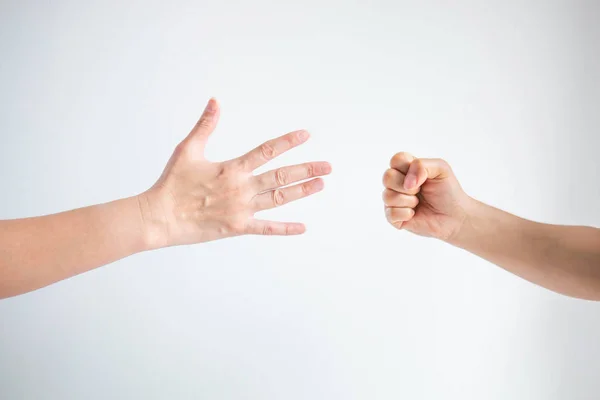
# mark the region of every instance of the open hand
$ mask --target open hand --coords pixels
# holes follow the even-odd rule
[[[331,166],[326,162],[313,162],[280,168],[255,176],[253,171],[283,153],[305,142],[309,137],[308,132],[300,130],[269,141],[240,157],[224,162],[212,162],[205,159],[204,148],[219,119],[219,104],[212,98],[200,119],[190,133],[176,148],[159,180],[149,190],[139,197],[140,204],[150,246],[154,248],[197,243],[246,234],[269,235],[297,235],[306,231],[302,223],[289,223],[258,220],[253,217],[256,212],[280,206],[316,193],[323,189],[324,181],[318,177],[331,173]],[[303,183],[296,183],[309,179]]]

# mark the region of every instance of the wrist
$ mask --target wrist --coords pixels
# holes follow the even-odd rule
[[[448,238],[444,241],[454,246],[462,248],[468,248],[470,243],[476,235],[477,226],[479,226],[478,221],[481,220],[485,205],[473,198],[467,196],[467,197],[462,206],[462,218],[458,225],[458,229]]]
[[[140,230],[142,233],[142,238],[144,245],[144,250],[154,250],[168,246],[168,229],[166,219],[160,205],[161,203],[158,198],[159,195],[150,190],[135,196],[139,208]]]

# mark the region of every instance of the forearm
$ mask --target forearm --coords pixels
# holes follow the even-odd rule
[[[600,300],[600,229],[576,226],[561,226],[537,223],[520,218],[477,201],[473,201],[460,233],[449,242],[479,256],[525,279],[554,291],[570,296],[587,299]]]
[[[107,203],[47,216],[14,220],[0,221],[0,298],[21,294],[90,270],[147,249],[149,246],[141,210],[143,206],[137,196]]]

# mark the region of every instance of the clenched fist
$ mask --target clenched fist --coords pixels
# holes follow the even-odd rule
[[[444,240],[451,240],[460,230],[467,215],[466,211],[473,200],[464,192],[449,166],[445,161],[438,159],[418,159],[407,153],[402,152],[394,155],[390,162],[390,169],[386,170],[383,179],[384,187],[383,198],[387,220],[398,229],[405,229],[418,235],[432,237]]]
[[[331,173],[331,166],[326,162],[313,162],[280,168],[255,176],[252,172],[276,157],[308,140],[309,134],[305,131],[296,131],[269,141],[240,157],[224,162],[212,162],[205,159],[204,148],[210,135],[216,127],[219,116],[219,106],[215,100],[211,99],[199,121],[186,138],[178,145],[159,180],[140,199],[140,208],[152,247],[162,247],[203,242],[246,234],[271,235],[295,235],[303,233],[305,229],[304,224],[267,221],[255,219],[254,213],[276,207],[315,194],[323,189],[324,182],[318,177]]]

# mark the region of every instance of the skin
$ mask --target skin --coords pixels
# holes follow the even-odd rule
[[[596,301],[600,300],[600,229],[581,226],[566,226],[538,223],[515,216],[475,200],[464,192],[448,163],[439,159],[419,159],[407,153],[397,153],[391,160],[389,169],[384,173],[383,182],[385,187],[383,198],[387,220],[396,228],[407,230],[417,235],[436,238],[468,251],[489,261],[520,277],[551,290],[568,296]]]
[[[148,190],[136,196],[107,203],[40,217],[0,221],[0,298],[10,297],[34,290],[140,252],[166,247],[200,243],[242,235],[298,235],[306,232],[302,223],[265,221],[254,218],[254,213],[283,205],[314,194],[323,189],[324,181],[318,177],[331,173],[331,166],[326,162],[313,162],[280,168],[255,176],[253,171],[276,157],[308,140],[309,134],[305,131],[296,131],[269,141],[240,157],[223,162],[212,162],[205,159],[204,150],[208,139],[218,123],[220,111],[217,101],[211,98],[202,116],[186,138],[178,145],[157,182]]]

